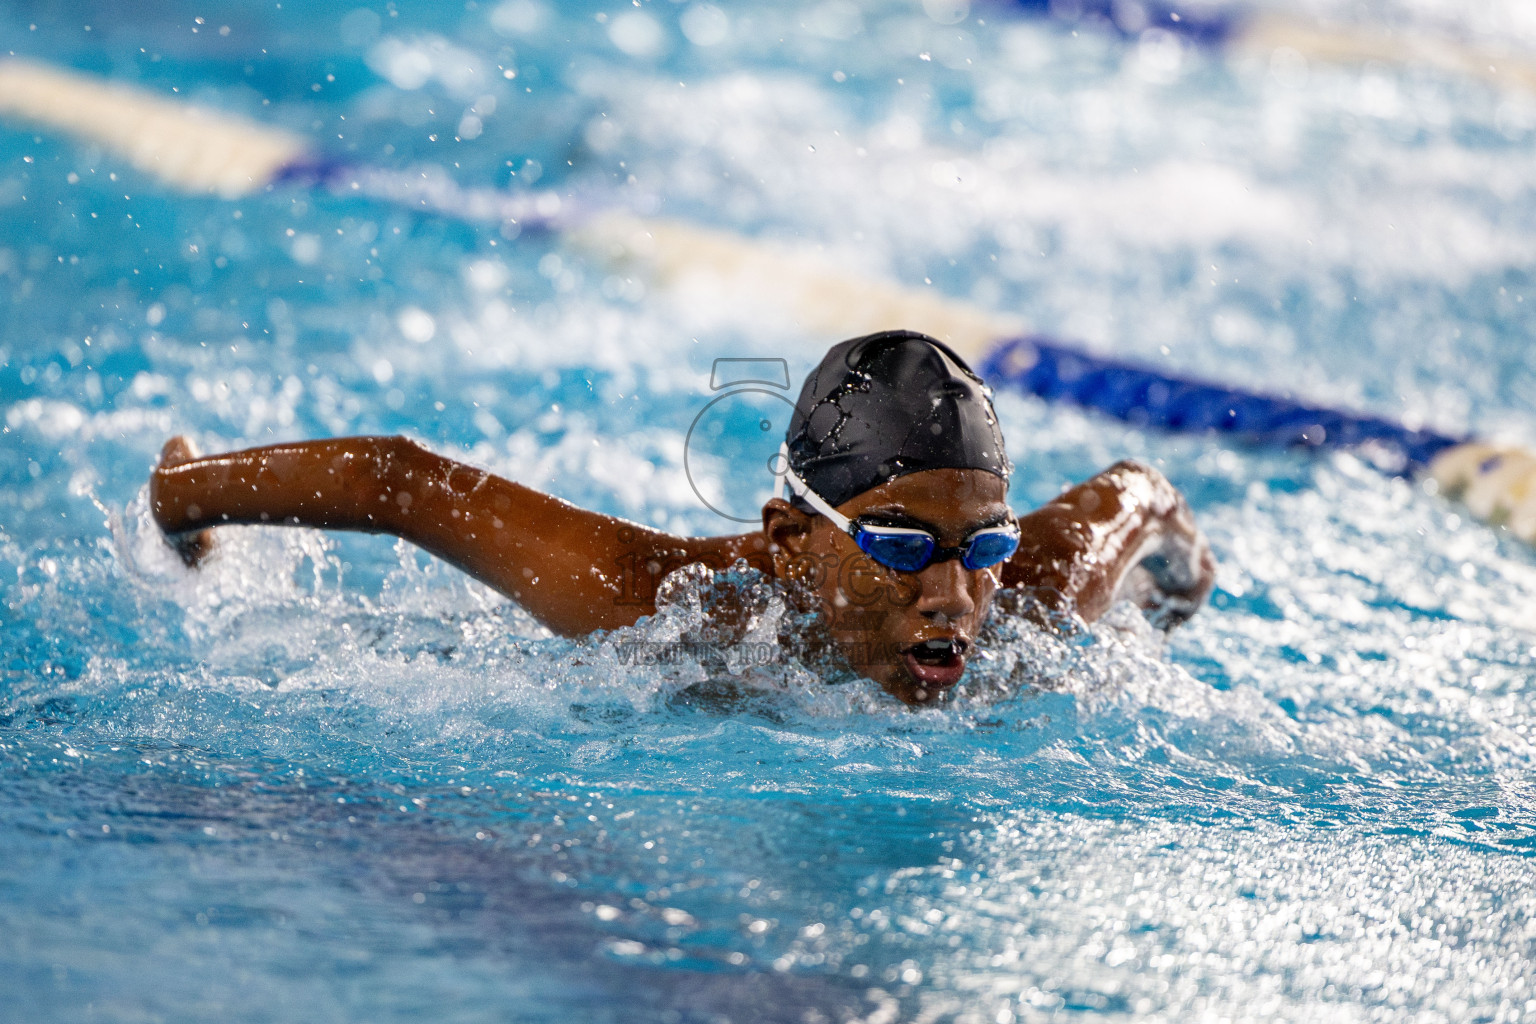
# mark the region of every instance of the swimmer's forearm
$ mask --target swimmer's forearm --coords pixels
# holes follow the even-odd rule
[[[519,602],[551,630],[570,635],[626,625],[654,611],[654,585],[672,568],[698,560],[722,567],[741,557],[762,560],[760,535],[699,539],[675,537],[588,510],[436,454],[399,437],[361,437],[278,445],[195,460],[154,470],[150,488],[151,510],[164,531],[173,535],[220,525],[267,523],[393,534],[417,544]]]
[[[267,523],[370,532],[396,532],[400,511],[409,509],[412,499],[407,488],[412,469],[407,465],[421,449],[399,437],[356,437],[267,446],[190,460],[171,467],[157,466],[150,478],[150,508],[159,526],[171,535],[222,525]]]
[[[1045,595],[1054,595],[1092,622],[1118,600],[1133,596],[1171,625],[1193,613],[1204,600],[1214,582],[1215,562],[1182,496],[1162,474],[1142,464],[1126,460],[1067,491],[1046,506],[1020,518],[1021,548],[1004,569],[1004,585],[1032,588]]]

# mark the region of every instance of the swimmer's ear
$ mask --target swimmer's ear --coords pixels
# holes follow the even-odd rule
[[[768,542],[775,561],[776,567],[806,550],[810,536],[813,517],[801,511],[782,498],[772,498],[763,506],[763,533]]]

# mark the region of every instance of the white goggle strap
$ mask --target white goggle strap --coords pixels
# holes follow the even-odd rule
[[[807,485],[789,465],[787,442],[781,446],[778,463],[779,470],[776,474],[775,495],[787,486],[789,492],[805,501],[844,532],[849,532],[851,520],[839,513],[824,499]]]

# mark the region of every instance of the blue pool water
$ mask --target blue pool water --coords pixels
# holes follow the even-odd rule
[[[297,189],[237,202],[177,195],[92,147],[9,122],[0,137],[0,1019],[18,1021],[895,1021],[1170,1020],[1515,1021],[1535,1014],[1536,556],[1429,491],[1342,455],[1319,461],[1146,433],[1009,394],[998,396],[1022,508],[1126,455],[1154,461],[1187,491],[1223,563],[1213,605],[1165,643],[1128,610],[1067,637],[1003,634],[951,707],[909,712],[866,683],[821,681],[776,647],[764,665],[632,662],[638,644],[700,637],[709,580],[680,584],[673,605],[635,630],[578,644],[549,638],[512,604],[387,539],[254,529],[230,532],[202,572],[184,571],[145,520],[143,481],[164,438],[186,431],[208,450],[284,439],[395,431],[577,502],[679,531],[730,531],[689,486],[683,448],[718,357],[784,358],[796,383],[830,340],[702,296],[681,300],[589,262],[554,236],[523,236]],[[1532,445],[1531,268],[1536,253],[1536,96],[1422,70],[1313,64],[1292,53],[1223,57],[1066,29],[984,4],[870,2],[565,4],[507,0],[463,5],[13,4],[0,13],[0,49],[106,74],[291,128],[335,154],[391,168],[432,167],[467,185],[552,187],[826,251],[842,263],[1023,315],[1036,328],[1173,369]],[[1466,15],[1450,4],[1400,3],[1373,12],[1378,24],[1536,51],[1536,29],[1513,0]],[[722,503],[754,500],[763,483],[706,454],[695,482]],[[1347,20],[1355,6],[1318,2],[1306,10]]]

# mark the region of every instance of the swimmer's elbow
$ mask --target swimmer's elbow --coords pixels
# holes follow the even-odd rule
[[[373,438],[375,457],[382,463],[395,462],[408,463],[432,454],[426,448],[404,435],[388,435]]]
[[[351,460],[351,471],[359,477],[354,483],[373,490],[393,490],[412,477],[430,459],[437,458],[429,450],[403,435],[368,437],[364,458]]]
[[[402,435],[370,437],[366,457],[354,460],[350,468],[352,477],[344,491],[353,496],[358,511],[366,513],[371,530],[413,538],[421,526],[421,516],[426,503],[442,499],[455,500],[445,489],[445,482],[456,463]]]

